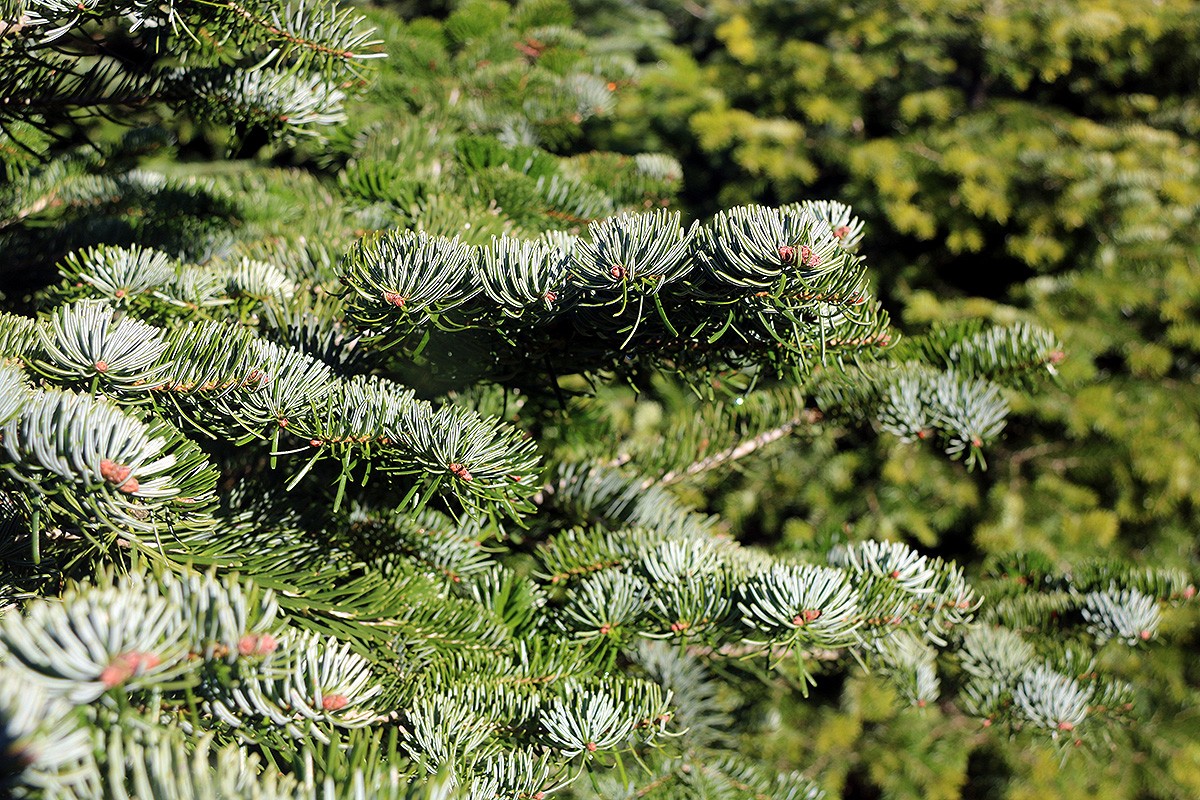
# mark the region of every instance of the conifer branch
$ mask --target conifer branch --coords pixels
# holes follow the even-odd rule
[[[686,478],[695,476],[745,457],[770,444],[791,434],[799,424],[814,424],[821,419],[820,411],[812,410],[803,420],[789,421],[770,430],[759,434],[741,443],[693,463],[680,472],[669,472],[657,479],[647,479],[643,484],[644,489],[653,484],[670,485]]]
[[[27,0],[27,19],[0,32],[0,90],[46,112],[21,124],[0,114],[7,179],[0,197],[0,235],[15,268],[56,264],[61,283],[31,292],[35,316],[0,313],[0,731],[1,791],[32,798],[142,795],[271,798],[542,798],[569,785],[580,797],[820,798],[816,783],[733,752],[778,695],[869,668],[919,720],[947,711],[1057,747],[1103,741],[1133,719],[1139,690],[1104,672],[1114,650],[1147,651],[1175,630],[1172,610],[1195,598],[1194,575],[1103,560],[1066,567],[1029,553],[991,561],[977,572],[900,542],[857,541],[843,518],[812,511],[804,552],[775,553],[737,543],[730,523],[698,511],[669,488],[754,457],[825,416],[920,441],[973,465],[1065,355],[1058,338],[1034,324],[941,326],[901,340],[872,292],[861,219],[832,200],[733,208],[691,225],[670,204],[684,177],[679,161],[655,154],[580,153],[581,122],[614,109],[639,72],[617,46],[595,47],[560,2],[465,4],[442,21],[388,22],[396,69],[380,74],[386,110],[312,148],[295,135],[340,119],[376,47],[355,13],[327,2],[195,2],[142,6]],[[169,132],[130,131],[119,144],[55,153],[54,125],[96,117],[71,99],[126,104],[142,96],[241,131],[257,125],[289,140],[291,170],[244,163],[195,178],[140,169],[141,158],[172,146]],[[864,462],[814,434],[810,456],[848,485]],[[887,523],[894,500],[867,486],[867,507]],[[975,491],[956,465],[936,462],[956,491]],[[627,378],[641,395],[603,385]]]

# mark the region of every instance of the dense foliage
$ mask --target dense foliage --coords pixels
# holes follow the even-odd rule
[[[910,2],[785,4],[751,0],[716,0],[684,10],[662,2],[637,4],[639,20],[659,20],[649,41],[658,60],[603,133],[605,142],[646,142],[678,155],[685,165],[687,202],[699,210],[746,201],[786,202],[816,193],[850,201],[868,224],[871,273],[894,314],[913,330],[979,315],[998,321],[1031,320],[1050,327],[1065,343],[1058,386],[1017,407],[991,461],[999,467],[968,479],[919,450],[884,439],[873,446],[854,433],[796,444],[771,470],[753,470],[713,502],[741,531],[792,547],[843,535],[902,537],[976,563],[1016,550],[1033,550],[1062,565],[1100,554],[1195,569],[1200,462],[1197,217],[1200,202],[1197,146],[1197,7],[1191,3],[1064,2],[1007,4]],[[997,754],[990,745],[966,761],[943,761],[939,775],[897,780],[888,768],[862,767],[896,796],[959,792],[956,781],[993,780],[1019,794],[1027,784],[1059,797],[1106,792],[1114,796],[1192,797],[1199,789],[1195,723],[1185,711],[1196,703],[1195,626],[1190,622],[1177,650],[1138,667],[1156,671],[1158,691],[1140,741],[1115,749],[1105,772],[1075,761],[1048,773],[1035,756],[1012,749]],[[910,731],[860,738],[860,748],[905,749]],[[635,4],[603,3],[610,15],[595,17],[599,29],[617,25]],[[833,732],[847,717],[829,715],[829,737],[859,735]]]
[[[371,797],[819,797],[824,790],[943,796],[1005,778],[1008,740],[1037,768],[1134,747],[1189,689],[1156,638],[1188,624],[1189,495],[1176,498],[1177,530],[1154,528],[1146,564],[1132,547],[1091,554],[1071,542],[1132,523],[1097,479],[1122,480],[1115,455],[1101,476],[1083,450],[1051,486],[1019,487],[1071,431],[1052,430],[1080,400],[1045,379],[1089,379],[1061,317],[1065,345],[1028,310],[949,301],[937,249],[903,281],[872,273],[911,231],[888,216],[877,235],[846,205],[795,194],[822,174],[787,155],[743,182],[745,146],[775,95],[757,92],[753,26],[788,22],[773,5],[720,8],[712,83],[694,82],[695,60],[669,46],[670,15],[624,20],[621,4],[595,5],[577,27],[570,6],[552,0],[427,6],[439,19],[263,0],[226,6],[16,3],[2,13],[0,242],[9,255],[6,308],[0,319],[4,616],[0,623],[0,782],[16,796]],[[732,162],[621,144],[680,126],[725,131]],[[691,223],[674,206],[719,178],[728,208]],[[838,132],[832,116],[811,164],[850,153],[867,129]],[[897,205],[884,185],[839,184],[870,215]],[[921,330],[902,339],[875,293],[877,280]],[[1171,264],[1176,252],[1161,242],[1144,253]],[[776,544],[775,553],[738,543],[729,533]],[[993,513],[1004,500],[1049,506]],[[735,80],[723,123],[715,98]],[[915,201],[956,206],[932,188]],[[885,59],[896,44],[863,34]],[[674,114],[700,97],[708,110]],[[671,53],[670,69],[644,63]]]

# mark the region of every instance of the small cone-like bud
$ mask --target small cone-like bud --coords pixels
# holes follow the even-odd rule
[[[238,653],[243,656],[258,655],[265,655],[274,651],[278,645],[277,640],[269,634],[247,634],[240,639],[238,645]]]
[[[100,474],[107,481],[123,492],[132,494],[137,492],[140,487],[136,478],[131,477],[131,470],[129,466],[119,464],[109,459],[103,459],[100,463]]]
[[[131,651],[117,655],[110,664],[102,670],[99,679],[106,689],[111,689],[123,683],[138,673],[158,666],[162,662],[156,654]]]
[[[321,706],[324,711],[337,711],[346,707],[349,702],[345,696],[340,694],[333,694],[331,695],[326,695],[322,697]]]

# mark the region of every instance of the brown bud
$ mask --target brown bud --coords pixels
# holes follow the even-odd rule
[[[131,477],[131,470],[128,466],[119,464],[109,459],[103,459],[100,463],[100,473],[103,478],[121,491],[132,494],[137,492],[140,487],[136,478]]]

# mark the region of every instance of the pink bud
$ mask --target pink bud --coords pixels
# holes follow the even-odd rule
[[[269,634],[247,634],[240,639],[238,645],[238,653],[243,656],[258,655],[265,655],[274,651],[277,647],[277,641]]]
[[[347,706],[349,701],[344,695],[337,694],[323,696],[321,703],[322,709],[326,711],[338,711]]]

